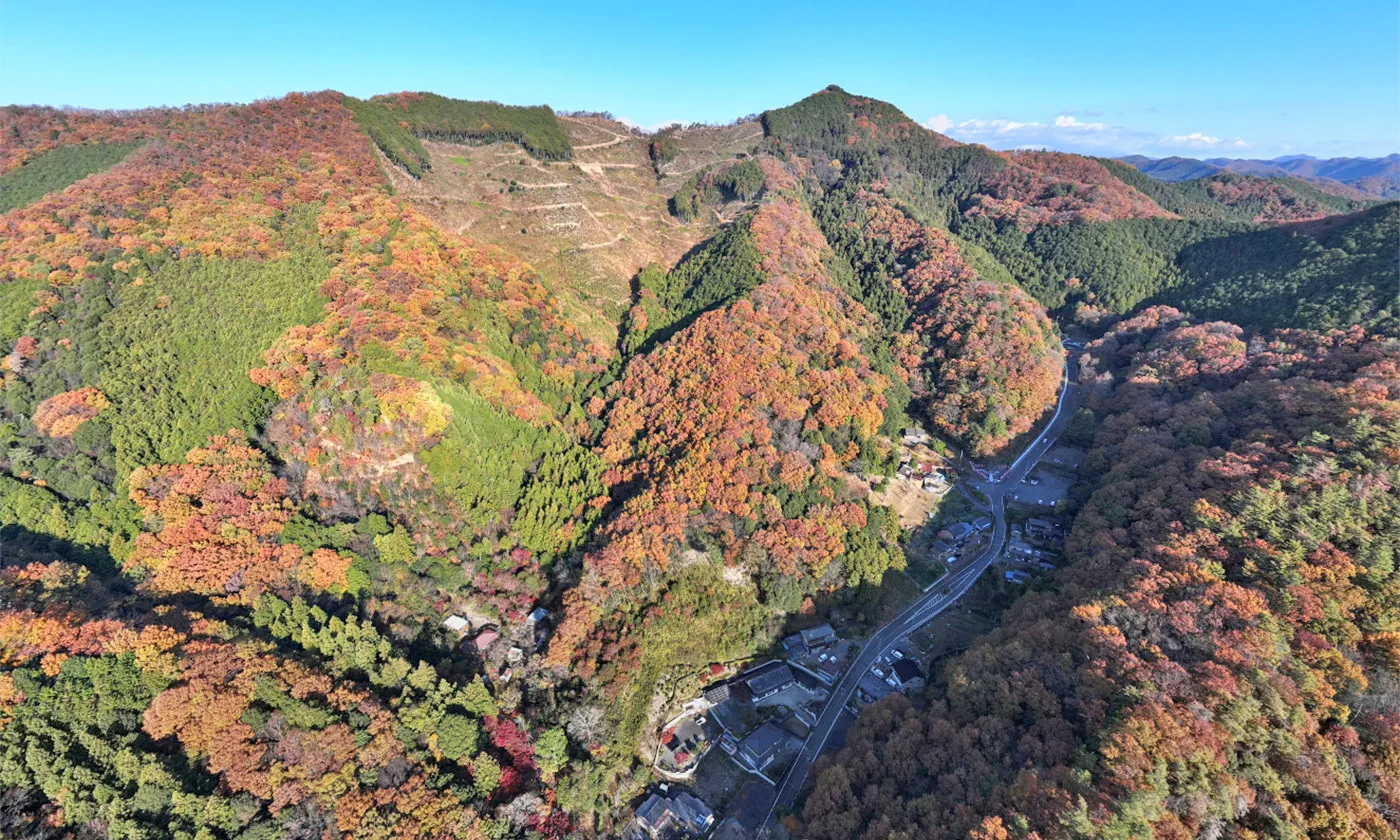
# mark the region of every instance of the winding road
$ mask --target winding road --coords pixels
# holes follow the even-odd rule
[[[1072,350],[1066,360],[1064,382],[1054,415],[1038,436],[998,479],[968,482],[988,497],[994,522],[992,539],[983,553],[970,562],[960,564],[947,576],[939,580],[920,598],[874,633],[834,687],[825,707],[777,790],[776,798],[759,831],[761,837],[778,809],[790,807],[804,787],[812,765],[822,752],[862,677],[882,655],[886,654],[912,632],[957,602],[1000,555],[1008,534],[1005,511],[1005,498],[1055,442],[1074,413],[1078,405],[1077,354]]]

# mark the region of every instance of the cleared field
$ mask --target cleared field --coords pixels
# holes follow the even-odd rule
[[[433,165],[420,180],[384,161],[395,189],[441,226],[479,243],[495,245],[532,266],[563,303],[572,320],[592,339],[614,345],[617,325],[632,301],[632,280],[642,267],[653,262],[671,268],[686,252],[715,233],[714,222],[683,224],[671,216],[667,201],[684,178],[657,177],[648,153],[649,137],[614,121],[590,117],[560,117],[573,147],[573,161],[539,161],[512,142],[475,145],[422,141]],[[737,138],[747,136],[728,127],[686,130],[686,159],[700,166],[734,158]]]

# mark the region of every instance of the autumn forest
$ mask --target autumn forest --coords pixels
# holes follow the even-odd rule
[[[1159,182],[1118,161],[1054,152],[997,152],[925,129],[892,105],[832,88],[727,126],[679,125],[651,135],[603,115],[404,92],[358,100],[330,90],[243,104],[107,112],[9,105],[0,114],[0,837],[147,840],[635,837],[665,722],[705,687],[771,658],[785,635],[828,622],[859,641],[890,620],[913,582],[914,529],[890,501],[916,427],[957,486],[943,504],[979,505],[976,471],[1006,469],[1046,429],[1071,383],[1080,401],[1068,433],[1085,451],[1083,470],[1054,512],[1068,523],[1061,566],[1008,595],[996,626],[931,667],[925,687],[864,706],[839,747],[818,758],[796,803],[775,807],[760,836],[834,840],[1397,839],[1400,822],[1400,204],[1334,194],[1300,179],[1225,173],[1197,181]]]

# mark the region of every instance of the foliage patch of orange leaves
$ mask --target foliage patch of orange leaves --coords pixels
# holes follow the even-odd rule
[[[100,389],[86,387],[57,394],[43,401],[35,408],[32,418],[35,425],[41,433],[50,437],[63,438],[72,436],[81,424],[92,419],[111,405]]]
[[[295,574],[303,564],[302,578],[330,589],[344,588],[349,561],[317,552],[308,559],[296,544],[280,544],[278,537],[294,512],[285,481],[274,476],[263,452],[249,445],[238,431],[212,438],[207,447],[190,450],[186,463],[138,468],[130,477],[130,498],[140,506],[152,530],[139,535],[126,566],[147,570],[153,587],[168,592],[188,591],[208,595],[238,594],[246,599]]]
[[[1144,194],[1114,177],[1102,164],[1083,156],[1047,151],[1001,152],[1010,164],[986,180],[967,214],[1012,219],[1020,228],[1028,230],[1045,225],[1059,225],[1074,222],[1098,222],[1134,218],[1175,218],[1175,214],[1163,209]]]
[[[770,199],[758,210],[750,228],[768,278],[746,298],[706,314],[650,354],[633,359],[616,385],[599,451],[609,468],[603,480],[612,488],[627,488],[615,514],[601,527],[601,547],[585,559],[585,579],[566,596],[567,614],[550,647],[550,660],[564,665],[580,653],[580,643],[601,617],[599,593],[638,586],[647,570],[665,570],[690,533],[706,533],[732,559],[750,542],[767,550],[783,571],[819,576],[842,551],[845,532],[865,523],[859,507],[839,498],[799,519],[785,517],[772,492],[779,487],[801,494],[828,470],[840,471],[859,453],[857,442],[874,436],[883,417],[886,378],[872,370],[857,346],[876,330],[874,317],[835,286],[821,262],[829,247],[804,207],[790,193],[796,182],[788,174],[769,172]]]
[[[990,455],[1001,451],[1012,438],[1030,429],[1038,417],[1055,404],[1065,356],[1054,327],[1039,304],[1023,290],[982,279],[965,259],[947,233],[920,225],[876,194],[863,193],[861,197],[866,216],[865,235],[889,241],[902,261],[913,265],[895,276],[912,312],[909,328],[915,340],[902,343],[904,367],[917,373],[910,386],[937,430],[968,444],[976,455]],[[1000,422],[988,422],[992,414]]]

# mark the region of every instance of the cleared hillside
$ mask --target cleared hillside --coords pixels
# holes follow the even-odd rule
[[[657,178],[649,151],[650,139],[609,118],[560,116],[573,152],[571,161],[540,161],[511,141],[474,145],[422,140],[432,165],[417,179],[399,167],[385,167],[396,191],[445,229],[499,247],[532,265],[562,300],[569,315],[591,338],[614,344],[619,321],[631,302],[633,277],[648,264],[670,265],[714,232],[712,223],[682,224],[670,212],[669,199],[685,178],[672,176]],[[752,149],[754,134],[729,128],[697,128],[686,131],[681,163],[698,170]]]

